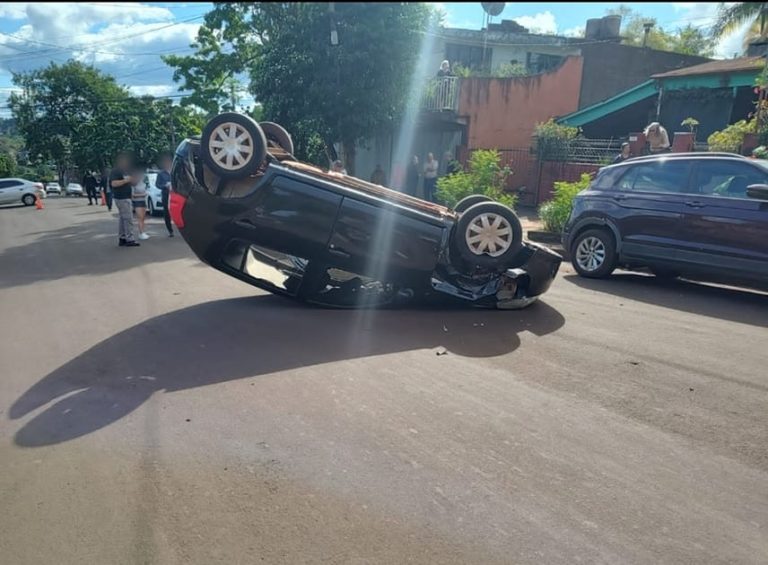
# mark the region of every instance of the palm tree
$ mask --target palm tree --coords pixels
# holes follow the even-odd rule
[[[733,4],[729,6],[725,3],[721,3],[717,20],[712,28],[712,33],[714,37],[719,38],[734,31],[746,23],[755,23],[759,22],[759,35],[763,37],[768,29],[768,2],[743,2]]]

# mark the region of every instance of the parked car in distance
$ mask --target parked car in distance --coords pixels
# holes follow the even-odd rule
[[[46,183],[45,188],[46,192],[50,194],[54,194],[60,195],[61,193],[61,188],[58,182],[48,182],[50,183]]]
[[[45,191],[42,184],[35,182],[19,178],[4,178],[0,180],[0,204],[22,204],[29,206],[34,204],[38,196],[44,199],[45,195]]]
[[[147,187],[147,213],[152,216],[163,214],[163,210],[162,193],[160,189],[156,187],[155,183],[159,172],[158,170],[151,169],[146,172],[145,179]]]
[[[425,302],[451,302],[484,308],[514,309],[526,307],[548,290],[563,259],[551,250],[523,240],[521,224],[513,210],[482,195],[467,196],[452,209],[346,175],[328,172],[294,159],[292,137],[279,125],[230,112],[218,115],[207,123],[200,138],[185,139],[177,149],[173,167],[169,209],[172,219],[187,243],[202,261],[223,272],[262,289],[310,303],[334,307],[386,306]]]
[[[67,186],[65,190],[65,196],[83,196],[84,192],[82,185],[78,183],[71,182]]]
[[[607,277],[618,267],[649,269],[658,276],[671,277],[682,275],[694,279],[744,284],[768,282],[768,162],[732,154],[714,153],[672,153],[630,159],[622,163],[602,168],[588,188],[577,196],[563,234],[564,247],[570,252],[573,267],[580,276],[595,278]]]

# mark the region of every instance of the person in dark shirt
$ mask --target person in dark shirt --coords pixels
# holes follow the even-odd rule
[[[418,189],[420,168],[418,156],[414,155],[411,162],[408,167],[406,172],[405,193],[415,197]]]
[[[630,158],[631,154],[630,151],[630,145],[627,141],[621,144],[621,152],[613,159],[612,164],[620,163]]]
[[[169,195],[171,187],[171,176],[170,172],[172,164],[172,157],[168,154],[161,155],[161,171],[157,176],[155,186],[161,190],[162,202],[165,224],[168,231],[169,237],[174,237],[169,208]]]
[[[133,247],[141,245],[134,239],[133,224],[132,193],[132,185],[140,179],[133,179],[128,173],[132,166],[132,161],[129,155],[125,153],[122,153],[117,156],[115,166],[112,170],[109,177],[109,186],[111,187],[115,204],[117,208],[119,221],[118,229],[119,233],[119,246]]]
[[[98,205],[97,187],[98,183],[95,177],[94,173],[89,171],[83,178],[83,186],[86,192],[88,200],[88,205],[93,205],[94,201]]]

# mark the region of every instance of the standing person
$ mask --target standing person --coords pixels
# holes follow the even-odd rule
[[[371,183],[383,186],[386,184],[386,179],[385,174],[380,164],[377,164],[375,169],[372,174],[370,179]]]
[[[109,180],[109,175],[110,171],[105,167],[102,171],[99,185],[101,191],[104,195],[104,198],[109,212],[112,208],[112,191]]]
[[[145,174],[143,170],[136,169],[132,175],[133,182],[132,185],[132,206],[137,220],[139,235],[139,239],[144,240],[149,239],[150,236],[146,233],[145,225],[146,211],[147,187],[145,179]]]
[[[630,144],[627,142],[623,142],[621,146],[621,152],[613,159],[612,164],[620,163],[630,158],[631,155],[630,150]]]
[[[165,225],[167,229],[169,237],[174,237],[169,208],[169,195],[171,188],[171,173],[172,159],[170,155],[166,153],[161,156],[161,170],[156,179],[156,187],[161,190],[162,203]]]
[[[83,179],[83,186],[86,192],[88,200],[88,205],[93,205],[94,201],[98,206],[97,187],[97,182],[94,172],[90,171],[86,173]]]
[[[649,144],[649,149],[652,154],[666,152],[670,150],[670,144],[667,132],[658,122],[653,122],[647,126],[644,133]]]
[[[405,192],[412,196],[416,196],[419,182],[419,160],[418,156],[414,155],[412,161],[409,165],[406,173]]]
[[[424,199],[434,203],[434,194],[438,175],[439,163],[434,157],[433,153],[429,152],[427,158],[424,168]]]
[[[451,77],[456,75],[451,71],[450,64],[448,60],[444,60],[441,64],[436,76],[440,78],[445,77]]]
[[[109,177],[109,183],[118,213],[119,225],[119,246],[135,247],[141,245],[134,240],[133,230],[132,201],[131,202],[133,178],[128,174],[131,164],[131,157],[126,153],[122,153],[117,156],[115,166],[111,171]]]
[[[329,172],[343,175],[347,175],[347,172],[345,168],[344,168],[341,160],[335,160],[332,164],[331,168]]]

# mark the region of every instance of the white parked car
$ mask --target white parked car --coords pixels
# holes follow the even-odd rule
[[[51,182],[46,184],[45,189],[47,193],[52,194],[54,193],[60,195],[61,193],[61,188],[58,182]]]
[[[147,183],[147,210],[149,215],[153,216],[155,215],[163,215],[162,191],[156,187],[156,180],[159,171],[155,170],[148,170],[145,176],[145,183]]]
[[[69,183],[65,190],[65,196],[83,196],[84,192],[83,187],[78,183]]]
[[[34,205],[37,197],[45,198],[45,192],[43,184],[18,178],[6,178],[0,180],[0,204],[17,204],[22,203],[27,206]]]

